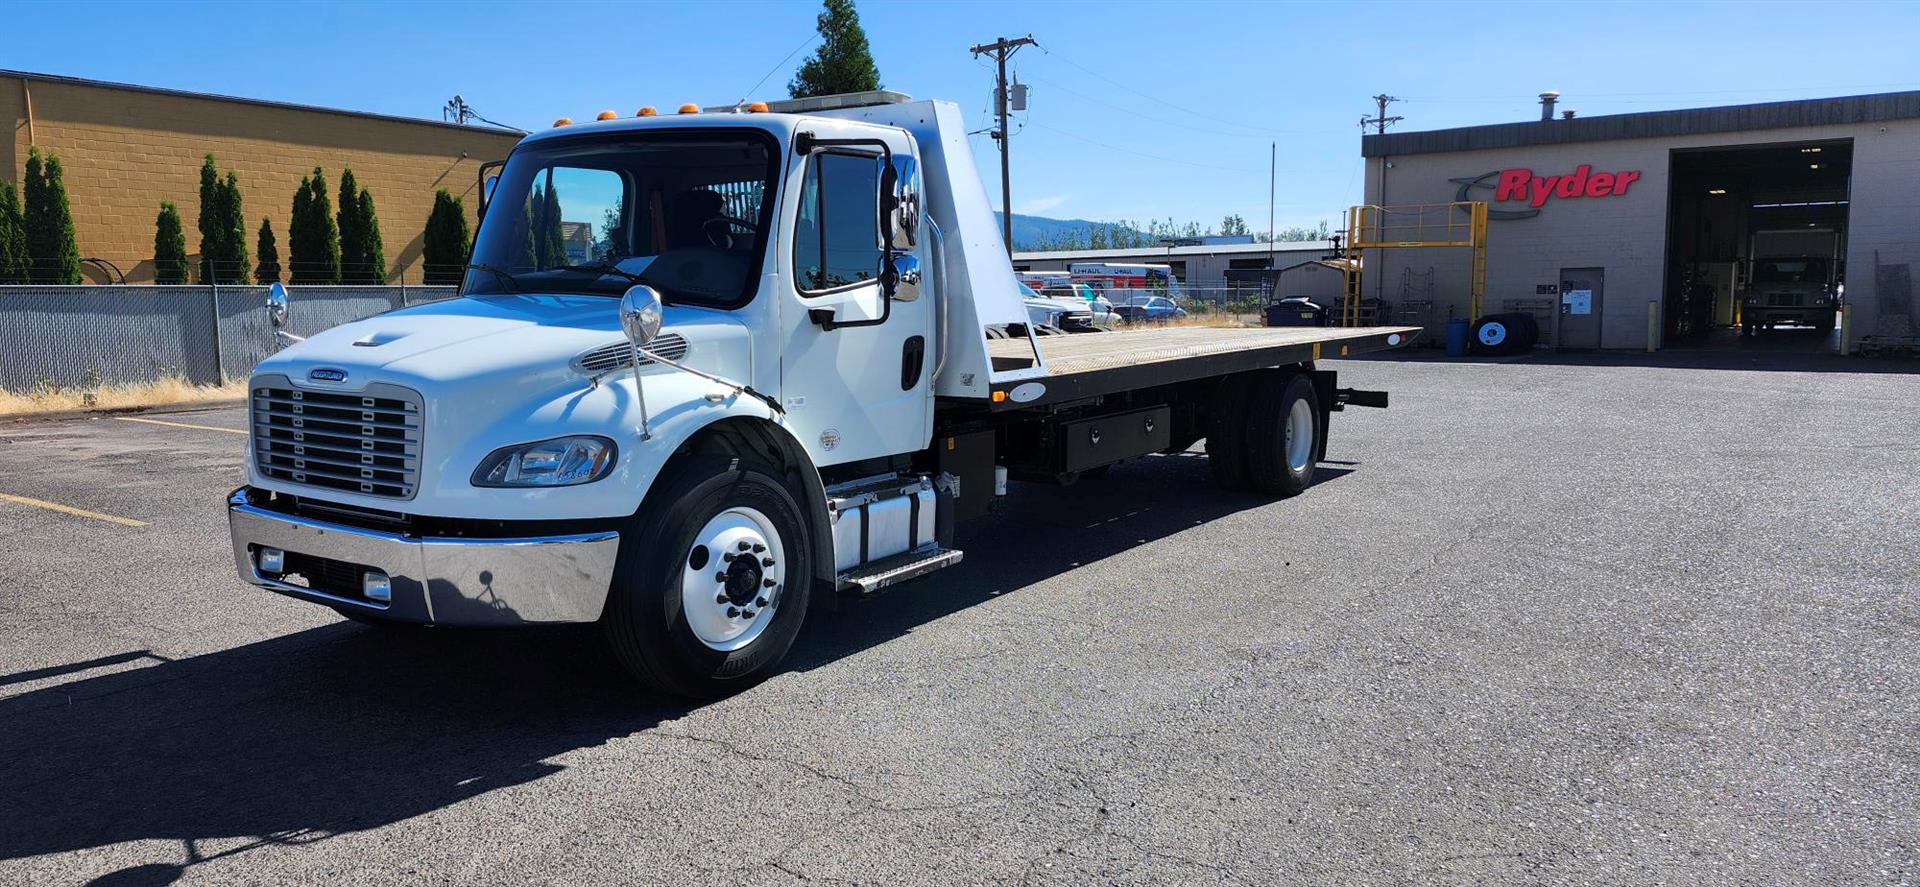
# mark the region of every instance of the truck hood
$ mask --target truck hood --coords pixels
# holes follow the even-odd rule
[[[625,342],[617,320],[618,300],[604,297],[535,294],[460,298],[403,309],[333,327],[262,361],[253,372],[282,374],[299,384],[353,391],[374,380],[452,389],[481,384],[492,386],[495,393],[578,384],[585,379],[570,361],[589,350]],[[666,308],[664,332],[682,335],[691,345],[686,363],[713,372],[736,372],[750,345],[746,328],[726,312],[673,306]]]

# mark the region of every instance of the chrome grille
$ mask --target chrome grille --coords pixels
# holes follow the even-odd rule
[[[623,341],[592,349],[574,358],[573,365],[576,370],[587,373],[599,373],[618,368],[632,365],[630,345]],[[689,349],[689,343],[678,333],[666,333],[657,337],[650,345],[648,350],[672,361],[681,361]],[[641,365],[652,363],[650,359],[642,356]]]
[[[360,392],[328,392],[293,388],[283,376],[256,378],[251,387],[251,434],[256,465],[263,475],[276,480],[373,496],[410,499],[417,491],[423,429],[422,400],[416,392],[395,386],[375,384]]]

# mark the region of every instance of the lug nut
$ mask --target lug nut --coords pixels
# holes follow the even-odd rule
[[[743,612],[743,618],[750,619],[754,618],[756,615],[756,611],[751,610],[747,610]]]
[[[735,607],[728,607],[726,612],[729,618],[734,618],[740,616],[740,610]]]
[[[765,545],[761,544],[754,544],[752,547],[752,551],[756,553],[763,553],[767,550]]]
[[[768,604],[768,600],[764,596],[756,598],[756,605],[765,608]]]
[[[763,580],[763,587],[772,588],[776,586],[775,580],[768,578]]]
[[[723,571],[715,573],[715,580],[721,583],[725,583],[728,578],[728,574]]]
[[[729,597],[723,593],[717,595],[715,600],[716,604],[724,605],[729,602]]]
[[[775,565],[774,559],[767,557],[761,559],[761,565],[764,567],[771,567]]]
[[[727,562],[734,560],[738,555],[732,552],[723,553],[723,560]]]
[[[746,540],[742,540],[738,542],[738,550],[743,552],[749,550],[753,544]]]

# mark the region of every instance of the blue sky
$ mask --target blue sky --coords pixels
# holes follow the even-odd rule
[[[1278,143],[1278,225],[1332,223],[1361,193],[1358,122],[1381,91],[1406,99],[1392,108],[1408,130],[1531,119],[1539,91],[1557,89],[1566,107],[1588,115],[1920,88],[1920,3],[1514,3],[1044,2],[861,2],[859,8],[887,87],[960,102],[974,128],[988,127],[992,66],[966,52],[972,43],[1032,33],[1044,49],[1023,49],[1012,66],[1032,90],[1032,109],[1014,124],[1014,209],[1019,212],[1106,220],[1189,219],[1211,224],[1233,211],[1261,229],[1267,218],[1269,142]],[[640,3],[42,3],[10,15],[8,49],[0,67],[430,118],[456,92],[488,117],[531,129],[602,110],[785,95],[785,82],[812,45],[782,62],[810,37],[818,2]],[[983,134],[972,142],[997,199],[994,144]],[[84,38],[105,21],[114,40]]]

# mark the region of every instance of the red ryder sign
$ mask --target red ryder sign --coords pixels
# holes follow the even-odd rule
[[[1625,195],[1630,185],[1641,177],[1640,171],[1593,172],[1590,164],[1581,164],[1571,174],[1538,176],[1530,169],[1506,169],[1499,172],[1494,197],[1496,202],[1524,201],[1535,210],[1543,207],[1551,198],[1608,197]]]

